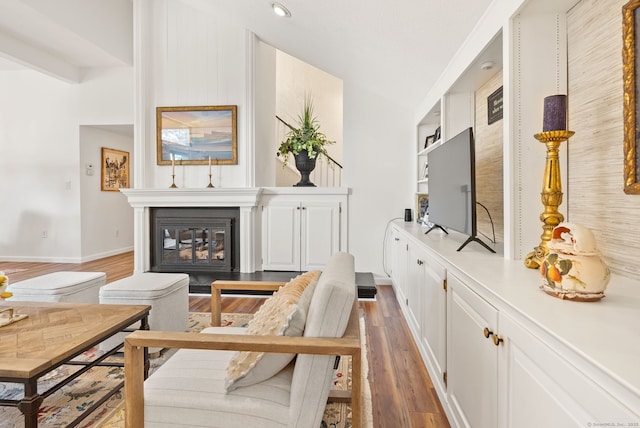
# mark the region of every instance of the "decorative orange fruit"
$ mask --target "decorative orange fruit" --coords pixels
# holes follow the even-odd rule
[[[555,267],[557,266],[553,265],[548,268],[547,275],[547,277],[552,281],[558,283],[562,281],[562,277],[560,271]]]

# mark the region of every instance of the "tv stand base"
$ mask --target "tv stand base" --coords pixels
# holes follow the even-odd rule
[[[427,234],[433,230],[438,228],[442,230],[445,234],[449,234],[448,233],[442,226],[433,224],[435,225],[433,225],[424,233]]]
[[[491,248],[485,243],[477,237],[473,236],[470,236],[457,250],[457,251],[461,251],[466,245],[473,241],[477,242],[487,249],[488,250],[493,253],[497,252]]]

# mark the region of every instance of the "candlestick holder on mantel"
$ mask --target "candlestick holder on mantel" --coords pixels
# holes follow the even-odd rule
[[[558,210],[563,198],[559,159],[559,148],[562,142],[567,140],[576,133],[575,132],[566,130],[555,130],[551,131],[546,131],[533,135],[537,140],[545,144],[547,150],[545,168],[541,198],[544,209],[539,218],[543,223],[543,231],[540,244],[531,252],[526,257],[524,263],[526,267],[536,269],[540,266],[545,257],[548,253],[548,243],[551,239],[553,229],[559,224],[564,221],[564,217]]]
[[[212,188],[216,187],[212,184],[212,163],[211,156],[209,156],[208,159],[209,181],[209,185],[208,183],[207,188]]]
[[[170,175],[172,176],[172,183],[170,187],[168,188],[175,188],[179,187],[175,184],[175,174]]]

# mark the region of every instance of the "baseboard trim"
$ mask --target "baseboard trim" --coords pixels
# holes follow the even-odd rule
[[[0,256],[0,262],[17,262],[40,263],[63,263],[76,264],[88,262],[133,251],[133,246],[128,247],[83,257],[41,257],[19,256]]]

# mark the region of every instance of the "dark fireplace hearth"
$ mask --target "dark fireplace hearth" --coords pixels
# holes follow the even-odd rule
[[[195,278],[202,277],[207,277],[209,273],[220,272],[238,272],[240,264],[239,257],[240,242],[239,235],[239,208],[201,208],[154,208],[150,210],[151,242],[151,271],[160,272],[184,272]]]

